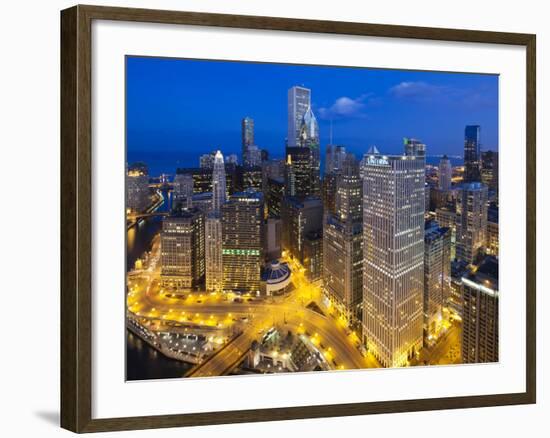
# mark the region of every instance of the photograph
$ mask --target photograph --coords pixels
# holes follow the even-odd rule
[[[471,364],[499,362],[499,207],[499,74],[405,70],[341,66],[129,56],[125,60],[125,111],[126,179],[126,380],[206,377]]]

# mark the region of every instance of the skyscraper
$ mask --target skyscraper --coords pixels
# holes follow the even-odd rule
[[[322,182],[322,198],[323,202],[324,214],[336,214],[336,197],[337,185],[338,173],[334,171],[324,175]]]
[[[176,175],[181,175],[186,174],[190,175],[193,179],[193,194],[202,193],[210,193],[212,190],[212,168],[177,168]]]
[[[336,179],[335,208],[334,214],[328,211],[325,215],[323,230],[323,254],[324,258],[323,273],[323,292],[335,306],[341,316],[349,323],[353,324],[359,321],[362,298],[363,247],[362,228],[362,183],[359,173],[359,165],[353,154],[346,154],[339,167]]]
[[[235,154],[224,157],[225,164],[226,190],[227,195],[230,195],[238,191],[240,186],[240,171],[241,167],[233,161],[229,161],[232,155],[235,158]]]
[[[308,196],[321,196],[320,177],[320,148],[319,127],[315,116],[312,111],[311,107],[309,107],[303,117],[300,133],[300,147],[309,149],[309,156],[310,186]]]
[[[311,233],[321,232],[322,228],[323,205],[319,198],[309,197],[302,200],[294,197],[285,197],[282,210],[283,228],[283,249],[289,252],[292,257],[303,265],[305,259],[304,248],[306,236]]]
[[[310,106],[309,106],[304,114],[300,125],[299,146],[304,147],[319,148],[319,128],[317,120]]]
[[[199,164],[200,168],[205,169],[212,169],[213,167],[214,159],[215,155],[215,151],[214,151],[207,154],[202,154],[199,158]]]
[[[490,256],[485,258],[478,268],[472,270],[462,278],[463,296],[463,308],[462,357],[463,363],[474,363],[495,362],[499,361],[499,302],[498,279],[498,260]]]
[[[262,150],[257,147],[259,146],[254,145],[250,145],[247,150],[247,153],[246,160],[242,160],[245,167],[250,167],[261,166],[262,160]]]
[[[244,166],[250,165],[249,148],[254,145],[254,120],[249,117],[242,118],[241,125],[242,149],[242,162]]]
[[[286,195],[303,199],[309,196],[320,196],[320,183],[318,173],[318,168],[314,164],[312,152],[311,148],[307,147],[286,147],[285,178]]]
[[[405,155],[410,156],[415,156],[424,157],[426,152],[426,145],[420,141],[416,139],[412,138],[403,138],[404,146],[404,151]]]
[[[204,237],[204,215],[197,208],[181,210],[173,216],[167,217],[163,220],[161,235],[161,278],[163,286],[187,290],[194,289],[204,280],[205,268]]]
[[[359,165],[354,155],[350,153],[346,155],[336,182],[335,206],[336,214],[339,220],[344,223],[358,223],[362,222],[362,182],[359,173]]]
[[[230,198],[222,207],[222,242],[223,287],[224,291],[232,291],[242,293],[260,293],[261,270],[264,260],[264,239],[263,228],[264,224],[263,215],[264,209],[262,192],[250,190],[245,192],[235,193]]]
[[[322,275],[323,257],[323,238],[321,229],[307,233],[304,240],[303,260],[302,264],[305,269],[305,275],[308,280],[312,282],[320,279]]]
[[[287,195],[300,198],[304,198],[308,196],[321,196],[320,173],[319,127],[311,108],[311,90],[302,87],[294,86],[288,92],[288,134],[286,152],[285,176],[287,189]]]
[[[205,227],[205,249],[206,271],[206,291],[219,292],[223,290],[223,275],[222,238],[222,223],[220,213],[215,212],[211,212],[206,216]]]
[[[481,181],[488,186],[490,190],[498,191],[498,152],[493,151],[489,150],[481,153]]]
[[[451,230],[448,228],[440,227],[438,223],[434,221],[426,222],[424,240],[425,244],[424,261],[424,328],[425,340],[429,341],[438,334],[442,320],[442,311],[450,295],[451,279]]]
[[[480,159],[480,133],[481,129],[479,125],[468,125],[465,129],[464,154],[464,166],[465,164],[464,182],[481,182],[480,167],[481,166]]]
[[[451,263],[451,287],[449,296],[446,303],[447,307],[453,316],[457,316],[462,319],[463,311],[463,290],[462,279],[466,274],[469,271],[467,263],[463,261],[454,259]]]
[[[226,179],[224,162],[222,153],[218,150],[215,155],[213,167],[212,178],[212,211],[219,212],[226,199]]]
[[[288,90],[288,122],[287,145],[290,147],[300,146],[300,136],[303,119],[308,109],[311,105],[311,90],[300,86],[294,86]]]
[[[148,175],[147,166],[143,163],[134,163],[128,167],[126,178],[126,190],[127,194],[126,205],[127,209],[133,212],[142,212],[149,206],[150,200],[149,196]]]
[[[193,178],[191,174],[176,174],[173,185],[173,196],[172,205],[174,209],[185,208],[192,208],[192,202],[194,183]]]
[[[342,168],[343,162],[346,156],[346,150],[344,146],[338,145],[327,145],[325,155],[325,161],[324,174],[326,175],[338,171]]]
[[[363,296],[363,321],[367,347],[385,367],[403,366],[422,347],[423,335],[424,244],[424,206],[425,200],[424,185],[425,159],[419,156],[385,156],[372,154],[364,160],[363,201],[363,251],[364,255]]]
[[[225,161],[226,165],[237,165],[238,163],[238,156],[235,154],[229,154],[228,156],[227,154]]]
[[[481,249],[486,245],[487,213],[487,199],[488,191],[487,186],[479,182],[462,184],[462,192],[459,200],[460,214],[457,226],[456,258],[473,264]]]
[[[283,178],[268,178],[266,191],[264,193],[266,200],[268,216],[276,218],[281,218],[281,214],[282,206],[284,195],[284,190],[285,186]]]
[[[439,189],[443,191],[447,191],[451,189],[452,183],[452,168],[451,163],[447,155],[444,155],[440,161],[438,171],[439,175]]]
[[[309,107],[302,121],[300,139],[298,146],[287,146],[286,151],[285,174],[285,182],[287,195],[299,198],[304,198],[310,196],[321,197],[321,190],[319,144],[319,130],[315,117]]]
[[[240,187],[240,192],[248,189],[252,189],[260,191],[262,190],[263,178],[262,168],[259,166],[251,166],[247,167],[239,167]]]
[[[333,164],[334,158],[333,145],[331,144],[327,144],[325,151],[325,157],[324,174],[326,175],[331,173],[333,169],[334,165]]]
[[[363,267],[363,249],[362,222],[341,221],[334,215],[330,214],[325,217],[323,232],[323,293],[334,306],[340,316],[344,318],[347,322],[352,324],[360,320],[360,311],[363,293],[362,287],[363,281],[362,275]]]
[[[488,208],[487,221],[486,246],[486,253],[498,257],[499,253],[499,211],[497,206],[492,205]]]
[[[266,258],[267,261],[281,258],[282,242],[282,220],[278,217],[269,217],[266,222]]]

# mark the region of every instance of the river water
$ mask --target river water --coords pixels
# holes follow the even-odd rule
[[[127,329],[126,334],[126,380],[140,380],[182,377],[192,365],[168,358],[157,351]],[[127,231],[127,272],[133,268],[136,260],[145,252],[150,250],[154,236],[160,232],[162,225],[162,217],[150,217]],[[156,211],[169,211],[171,207],[171,192],[163,191],[164,202]]]

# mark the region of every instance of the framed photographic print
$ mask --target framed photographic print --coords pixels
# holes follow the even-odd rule
[[[535,403],[535,232],[535,35],[90,6],[76,6],[61,12],[61,185],[62,215],[61,421],[64,428],[78,432],[152,428]]]

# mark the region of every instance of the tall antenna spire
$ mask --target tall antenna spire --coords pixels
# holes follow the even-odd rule
[[[330,129],[329,140],[329,144],[333,145],[333,121],[331,117],[330,122]]]

